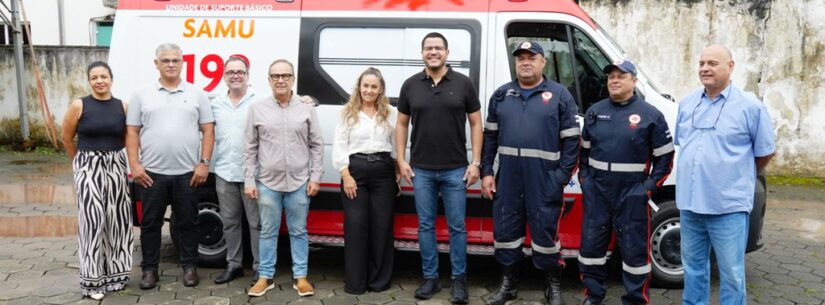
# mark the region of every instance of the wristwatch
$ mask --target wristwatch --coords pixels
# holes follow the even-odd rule
[[[475,166],[479,168],[480,168],[480,161],[475,160],[471,162],[471,165]]]
[[[201,159],[200,162],[201,163],[205,164],[203,165],[209,166],[210,164],[210,160],[208,159]]]

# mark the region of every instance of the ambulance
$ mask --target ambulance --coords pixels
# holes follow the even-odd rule
[[[321,245],[343,245],[343,215],[340,197],[340,176],[330,162],[334,129],[343,105],[347,100],[359,73],[369,66],[380,69],[386,79],[386,93],[394,105],[403,80],[425,68],[421,56],[421,38],[429,32],[440,32],[448,38],[450,52],[447,64],[473,81],[478,89],[484,117],[490,96],[497,87],[515,78],[511,51],[523,40],[537,41],[543,48],[548,62],[543,75],[568,87],[578,104],[580,113],[608,95],[603,67],[609,63],[627,58],[625,53],[613,39],[573,1],[561,0],[334,0],[119,0],[108,62],[118,76],[113,89],[115,96],[127,97],[140,88],[156,81],[159,75],[152,63],[156,46],[167,41],[182,46],[184,63],[182,77],[205,91],[212,97],[225,93],[222,62],[232,55],[241,55],[250,61],[250,87],[262,96],[271,94],[267,81],[268,65],[276,59],[285,58],[295,64],[296,94],[315,97],[325,144],[322,192],[312,199],[307,224],[311,243]],[[675,175],[671,176],[651,200],[660,208],[651,215],[650,253],[654,283],[666,287],[681,285],[683,271],[680,258],[679,213],[675,206]],[[491,254],[493,249],[492,203],[480,196],[479,183],[468,189],[466,228],[469,254]],[[199,251],[203,262],[223,262],[225,250],[218,204],[213,187],[205,186],[202,191],[200,210],[201,238]],[[565,208],[560,228],[560,241],[565,259],[578,256],[582,211],[581,191],[575,176],[565,188]],[[417,220],[411,186],[402,184],[402,196],[397,199],[394,232],[396,248],[403,250],[417,250]],[[640,68],[637,92],[664,114],[672,130],[678,105],[669,96],[663,95]],[[765,209],[765,179],[759,176],[747,250],[753,251],[762,247],[761,232]],[[437,219],[437,234],[440,251],[448,251],[448,232],[444,217]],[[523,251],[531,251],[527,240]]]

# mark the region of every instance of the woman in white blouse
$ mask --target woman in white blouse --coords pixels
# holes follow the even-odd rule
[[[393,219],[395,196],[398,190],[395,164],[395,135],[394,130],[397,112],[390,104],[385,94],[385,82],[379,70],[368,67],[359,77],[348,102],[343,109],[340,122],[336,127],[333,150],[333,164],[340,172],[342,179],[342,199],[344,215],[345,261],[345,292],[352,294],[362,294],[368,291],[383,291],[389,288],[394,258]]]

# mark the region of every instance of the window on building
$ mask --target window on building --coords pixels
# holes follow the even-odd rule
[[[0,45],[13,45],[13,37],[14,33],[13,28],[11,25],[4,23],[0,23]],[[29,44],[29,38],[25,30],[23,30],[22,34],[22,40],[24,45]],[[21,26],[25,24],[21,23]],[[29,23],[24,23],[27,24]]]
[[[97,21],[96,25],[95,46],[110,46],[111,38],[112,34],[113,22],[111,21]]]

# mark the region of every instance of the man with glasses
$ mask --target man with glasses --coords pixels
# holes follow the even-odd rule
[[[175,217],[174,226],[178,236],[178,248],[184,286],[196,286],[200,282],[196,268],[200,235],[198,224],[198,187],[207,180],[214,141],[214,130],[212,109],[204,92],[181,79],[182,53],[178,45],[166,43],[157,47],[155,65],[160,75],[156,84],[140,90],[131,97],[127,120],[126,145],[130,167],[134,179],[140,186],[143,206],[141,228],[142,267],[141,289],[153,289],[158,281],[158,265],[160,261],[161,232],[167,203],[171,204]]]
[[[462,304],[469,302],[466,286],[466,255],[467,243],[465,223],[466,199],[466,189],[478,180],[482,141],[480,105],[477,89],[468,77],[451,69],[446,63],[449,52],[446,38],[439,32],[428,33],[422,40],[421,51],[425,69],[407,79],[402,86],[399,96],[396,135],[396,146],[398,170],[407,182],[413,184],[416,209],[419,223],[419,244],[422,260],[423,282],[414,293],[417,299],[428,299],[441,290],[438,280],[438,253],[435,229],[435,223],[439,194],[443,202],[449,233],[449,246],[452,271],[451,302]],[[468,166],[466,150],[465,124],[469,118],[472,149],[472,163]],[[411,155],[409,163],[405,160],[409,126],[411,122],[413,126],[411,137]]]
[[[680,211],[681,231],[681,257],[684,268],[683,304],[709,304],[710,284],[710,255],[712,247],[718,265],[720,282],[719,303],[729,305],[746,304],[747,300],[745,277],[745,250],[748,236],[749,214],[752,211],[757,173],[763,170],[774,155],[775,147],[772,123],[766,107],[753,94],[741,90],[731,82],[730,77],[735,65],[730,50],[722,45],[712,45],[702,50],[698,64],[700,80],[704,87],[685,97],[679,104],[674,143],[681,148],[678,160],[676,203]]]
[[[223,284],[243,275],[242,220],[245,214],[247,219],[253,261],[252,268],[257,272],[259,261],[259,238],[260,230],[258,206],[255,200],[244,195],[243,183],[244,179],[242,167],[243,161],[243,135],[246,124],[248,109],[256,97],[255,92],[248,89],[249,65],[245,58],[231,55],[224,64],[224,80],[228,90],[214,99],[211,104],[216,124],[215,128],[216,132],[215,175],[215,186],[220,206],[220,211],[227,251],[226,255],[227,265],[226,270],[213,280],[217,284]],[[253,283],[257,281],[253,276]]]
[[[277,242],[282,216],[285,211],[292,259],[293,287],[301,297],[314,295],[314,288],[307,279],[308,265],[308,238],[306,226],[310,198],[319,192],[323,166],[323,145],[322,132],[314,105],[302,102],[292,91],[295,78],[293,64],[283,58],[273,62],[269,68],[269,79],[272,95],[259,100],[250,106],[244,137],[244,175],[245,193],[248,197],[258,200],[261,227],[260,238],[260,250],[259,279],[247,294],[251,296],[261,296],[275,287],[274,280],[277,255]]]
[[[622,277],[626,293],[621,299],[624,305],[650,303],[649,288],[651,268],[649,254],[649,230],[650,216],[647,202],[651,196],[663,183],[671,172],[674,149],[669,129],[663,114],[635,92],[637,71],[634,64],[625,59],[603,67],[603,71],[607,76],[608,98],[594,104],[587,110],[584,119],[579,166],[579,179],[584,201],[580,250],[578,261],[585,293],[584,305],[602,305],[607,289],[606,251],[614,230],[622,261]]]
[[[519,266],[524,256],[523,247],[526,236],[526,226],[530,229],[532,260],[534,266],[545,273],[546,288],[544,301],[549,305],[564,305],[561,295],[561,270],[566,266],[561,256],[558,226],[563,210],[563,190],[574,173],[578,156],[580,130],[576,118],[578,108],[569,91],[558,83],[544,77],[543,72],[547,62],[543,48],[536,41],[525,41],[520,43],[513,52],[516,79],[499,87],[490,98],[484,132],[484,150],[482,160],[482,195],[493,200],[493,218],[495,258],[503,269],[500,287],[484,300],[490,305],[502,305],[509,300],[517,298],[519,277]],[[499,161],[498,174],[494,177],[494,162],[497,154]]]

